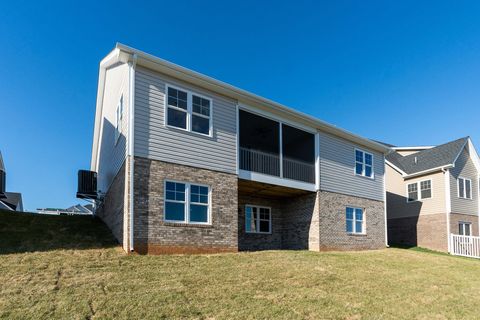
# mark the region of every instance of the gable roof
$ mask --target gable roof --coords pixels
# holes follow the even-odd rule
[[[103,98],[105,82],[105,74],[107,69],[120,62],[125,63],[131,62],[135,65],[141,66],[173,77],[234,99],[241,103],[253,106],[260,106],[268,110],[299,122],[308,126],[343,138],[378,152],[385,154],[391,152],[390,148],[382,144],[355,134],[319,119],[268,99],[194,71],[136,49],[119,43],[117,43],[114,49],[100,62],[99,79],[97,91],[96,111],[92,151],[91,168],[92,171],[96,171],[98,151],[101,143],[100,138]]]
[[[386,156],[386,161],[402,171],[406,175],[411,175],[435,169],[439,169],[446,166],[453,165],[461,152],[469,140],[469,137],[464,137],[429,149],[423,150],[407,156],[402,156],[396,151],[391,153]]]
[[[5,192],[5,198],[2,198],[1,201],[3,204],[9,206],[12,210],[23,211],[22,195],[21,193],[11,192]]]

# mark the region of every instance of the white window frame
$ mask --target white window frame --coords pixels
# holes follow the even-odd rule
[[[468,236],[472,236],[472,224],[473,223],[464,221],[460,221],[458,222],[459,228],[459,230],[461,225],[462,227],[462,232],[463,234],[458,233],[460,234],[458,235],[461,235],[466,236],[465,233],[465,225],[469,225],[469,232],[470,234]]]
[[[245,215],[245,233],[256,234],[272,234],[272,211],[271,207],[255,205],[251,204],[246,204],[244,209]],[[260,230],[260,208],[267,209],[269,210],[269,230],[268,232],[254,231],[247,231],[247,209],[248,207],[252,208],[256,208],[259,216],[259,219],[257,219],[256,228],[256,230]],[[253,219],[253,216],[252,217],[249,219]],[[253,210],[252,209],[252,213],[253,215]]]
[[[406,185],[406,202],[409,203],[426,200],[434,198],[433,197],[433,180],[431,179],[427,179],[419,181],[408,183]],[[422,196],[421,189],[421,182],[425,182],[426,181],[430,181],[430,184],[431,196],[427,198],[423,198]],[[410,200],[408,186],[414,184],[418,185],[417,186],[417,199],[415,200]]]
[[[116,109],[116,115],[115,113],[116,118],[115,129],[115,144],[116,146],[121,135],[122,130],[123,110],[124,112],[123,99],[123,94],[120,98],[119,102]]]
[[[472,180],[464,177],[460,177],[460,175],[457,179],[457,192],[458,198],[462,199],[471,200],[473,199]],[[460,194],[460,180],[463,180],[463,185],[464,195],[463,198]],[[466,181],[468,180],[470,184],[470,193],[468,198],[466,192],[467,191],[466,186]]]
[[[163,196],[163,222],[174,223],[186,224],[197,225],[212,225],[211,209],[212,203],[211,186],[199,183],[181,181],[169,179],[165,179],[163,185],[164,189]],[[190,204],[200,204],[195,202],[191,202],[190,196],[191,194],[191,185],[206,187],[208,188],[208,194],[207,217],[207,222],[194,222],[190,221]],[[185,201],[171,200],[166,200],[166,186],[167,182],[178,183],[185,184]],[[166,219],[166,202],[183,203],[185,204],[184,209],[185,210],[184,214],[185,220],[170,220]]]
[[[364,177],[370,179],[374,179],[375,175],[374,170],[374,155],[371,153],[361,149],[355,147],[354,152],[354,174],[357,176]],[[372,159],[372,164],[370,165],[372,174],[370,175],[372,176],[366,176],[365,173],[366,172],[365,167],[367,166],[365,158],[366,158],[366,154],[370,155]],[[363,157],[362,162],[358,162],[356,156],[357,151],[361,152],[363,153]],[[359,174],[356,172],[356,167],[357,163],[361,163],[362,165],[362,172],[363,173]]]
[[[213,99],[211,98],[193,91],[183,88],[169,84],[165,84],[164,105],[164,123],[165,127],[171,128],[176,130],[180,130],[203,136],[209,137],[213,137]],[[192,130],[192,121],[193,115],[199,116],[204,118],[208,118],[204,115],[202,115],[193,112],[193,95],[204,99],[209,100],[210,104],[209,117],[209,133],[207,134],[202,133]],[[169,88],[182,91],[187,93],[187,110],[177,107],[168,105],[168,92]],[[174,126],[168,124],[168,107],[176,110],[181,111],[186,113],[186,129]]]
[[[346,230],[347,222],[349,219],[347,219],[347,209],[353,209],[353,217],[352,221],[353,225],[353,230],[352,232],[346,231],[347,233],[347,234],[358,235],[366,235],[366,210],[367,209],[358,207],[350,206],[346,206],[344,215],[345,219],[345,230]],[[362,232],[357,232],[356,227],[356,221],[357,223],[355,212],[357,209],[362,210]]]

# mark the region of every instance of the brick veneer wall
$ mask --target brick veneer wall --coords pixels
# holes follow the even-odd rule
[[[250,194],[244,194],[239,191],[238,198],[238,242],[239,250],[246,251],[282,249],[283,217],[283,200],[261,197]],[[268,207],[270,207],[271,211],[272,223],[271,222],[272,229],[270,234],[246,233],[245,228],[245,208],[247,204]]]
[[[192,253],[229,252],[238,250],[238,208],[237,204],[238,180],[236,175],[229,174],[142,158],[135,156],[134,207],[134,234],[135,240],[134,247],[136,252],[143,253]],[[212,224],[207,226],[191,225],[163,222],[164,194],[164,181],[168,179],[192,183],[206,184],[211,187]]]
[[[126,189],[126,167],[127,161],[125,161],[113,181],[109,189],[105,195],[103,202],[98,206],[95,213],[109,228],[116,239],[123,247],[126,252],[128,250],[127,245],[128,232],[126,211],[127,209],[125,199],[127,198]]]
[[[289,249],[307,249],[315,251],[326,250],[357,250],[385,248],[385,226],[383,202],[376,201],[329,192],[317,192],[290,198],[280,199],[272,199],[239,194],[239,250]],[[245,204],[260,205],[272,207],[272,234],[245,234]],[[351,235],[346,233],[346,206],[366,208],[366,235]]]
[[[410,217],[393,219],[388,219],[388,234],[389,244],[394,245],[398,245],[417,246],[445,252],[448,252],[448,244],[447,231],[446,214],[432,214],[430,215],[422,215]]]
[[[319,193],[313,193],[287,199],[284,201],[285,212],[283,221],[284,225],[282,236],[282,247],[285,249],[307,249],[315,251],[319,250],[320,233],[319,228]]]
[[[341,194],[323,191],[319,191],[319,206],[320,210],[319,221],[319,234],[320,244],[319,248],[321,251],[334,250],[353,250],[376,249],[385,248],[385,229],[384,206],[383,202]],[[366,235],[353,235],[346,232],[346,206],[364,208],[365,212],[366,226]]]
[[[478,216],[472,215],[453,213],[451,213],[450,218],[450,232],[454,234],[459,234],[459,222],[470,222],[471,224],[472,232],[471,236],[478,236],[479,234]]]

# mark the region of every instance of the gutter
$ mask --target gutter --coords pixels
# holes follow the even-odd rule
[[[391,152],[391,149],[377,142],[362,137],[321,120],[283,105],[223,82],[186,68],[125,45],[117,42],[116,49],[134,55],[138,55],[139,64],[148,68],[155,70],[155,67],[168,75],[174,75],[178,78],[198,85],[213,91],[218,91],[223,94],[237,99],[241,101],[250,101],[254,104],[270,108],[276,111],[298,119],[313,127],[341,137],[382,153],[387,154]]]
[[[129,237],[129,251],[132,252],[134,251],[134,120],[135,104],[134,106],[135,98],[135,71],[137,60],[137,54],[132,54],[132,60],[128,62],[129,70],[129,134],[128,143],[129,169],[129,214],[130,212],[129,221],[130,228]]]

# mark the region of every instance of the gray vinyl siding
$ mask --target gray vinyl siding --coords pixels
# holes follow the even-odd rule
[[[328,191],[371,199],[381,201],[384,199],[384,155],[362,147],[348,141],[320,131],[320,189],[324,191]],[[372,179],[355,175],[354,169],[355,163],[355,148],[371,153],[373,157],[374,178]]]
[[[119,64],[106,71],[104,95],[102,107],[101,140],[101,145],[99,149],[98,174],[98,189],[102,192],[107,192],[114,178],[122,166],[126,158],[126,143],[128,127],[128,64]],[[123,115],[121,125],[121,134],[117,142],[115,140],[116,114],[116,109],[123,94]]]
[[[236,173],[236,159],[237,155],[236,144],[236,101],[173,79],[167,76],[144,68],[138,67],[136,71],[135,82],[135,155],[152,159],[230,173]],[[211,98],[213,102],[212,110],[213,130],[213,137],[208,137],[174,128],[167,127],[164,122],[165,108],[165,92],[166,84],[170,84]]]
[[[475,166],[470,157],[466,147],[461,154],[455,163],[455,167],[450,170],[451,211],[455,213],[478,215],[478,175]],[[471,190],[472,188],[472,199],[464,199],[458,197],[458,191],[457,180],[460,177],[471,179],[472,183]]]

